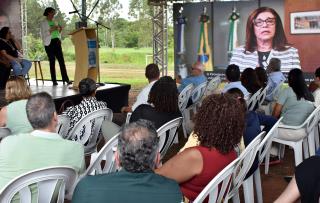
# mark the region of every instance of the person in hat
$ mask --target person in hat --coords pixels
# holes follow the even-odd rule
[[[192,67],[191,76],[188,77],[181,80],[182,81],[177,81],[177,82],[182,84],[178,87],[178,91],[181,92],[184,88],[190,84],[193,84],[194,86],[194,88],[202,83],[207,81],[207,79],[204,74],[204,66],[201,62],[197,62],[192,65]]]

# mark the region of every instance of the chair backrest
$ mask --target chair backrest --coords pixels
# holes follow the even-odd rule
[[[257,101],[258,101],[258,97],[260,93],[262,90],[262,88],[261,88],[249,98],[246,103],[247,103],[247,108],[249,111],[253,110],[256,105]]]
[[[180,112],[183,112],[186,108],[190,97],[193,89],[193,84],[190,84],[184,88],[180,93],[178,99],[178,104]]]
[[[200,84],[194,88],[191,94],[191,99],[193,103],[195,103],[200,100],[201,100],[202,96],[203,96],[207,85],[207,81],[205,82],[204,82]]]
[[[263,132],[258,135],[251,142],[240,155],[239,157],[239,161],[236,166],[233,172],[233,178],[231,187],[230,192],[226,195],[225,200],[229,200],[230,199],[237,194],[238,194],[238,189],[242,184],[245,177],[248,171],[251,167],[253,163],[256,156],[259,144],[261,143],[262,137],[265,133],[266,132]]]
[[[262,89],[262,90],[258,96],[257,98],[258,108],[262,106],[262,105],[265,100],[267,93],[267,89],[268,91],[269,86],[266,86],[266,87]]]
[[[112,120],[113,114],[111,109],[101,109],[92,112],[88,114],[78,122],[75,125],[69,134],[69,137],[66,139],[70,139],[75,140],[80,143],[84,145],[85,153],[86,154],[90,154],[96,151],[96,146],[99,139],[98,140],[100,134],[102,122],[105,120]]]
[[[58,123],[56,128],[56,132],[63,137],[66,137],[67,132],[70,126],[70,118],[66,115],[58,115]]]
[[[11,130],[9,128],[5,127],[0,127],[0,139],[1,139],[11,134]]]
[[[232,162],[227,166],[211,180],[208,184],[197,197],[193,202],[194,203],[201,203],[208,197],[209,197],[209,201],[207,202],[214,203],[216,202],[219,203],[223,202],[223,200],[226,194],[228,194],[230,187],[230,181],[234,170],[236,166],[239,161],[239,158],[238,158]]]
[[[215,91],[219,86],[221,82],[221,80],[220,76],[217,76],[215,77],[209,81],[206,87],[205,94],[204,92],[204,96],[208,96],[212,94],[214,94]]]
[[[284,117],[282,117],[278,119],[278,120],[273,126],[262,140],[258,147],[258,150],[259,164],[261,164],[265,157],[268,152],[270,151],[272,142],[272,138],[275,137],[278,133],[278,127],[280,123],[283,118]]]
[[[56,198],[58,203],[64,202],[65,192],[69,190],[74,183],[77,177],[77,173],[73,168],[62,166],[56,166],[58,167],[41,168],[43,169],[34,170],[18,177],[8,183],[0,193],[0,203],[10,203],[13,198],[18,192],[20,196],[20,202],[27,203],[31,203],[32,191],[28,186],[35,185],[38,193],[36,202],[46,203],[50,203],[52,199]],[[59,189],[59,193],[55,193],[55,190],[58,185]]]
[[[306,128],[307,133],[311,132],[319,121],[319,117],[318,117],[320,110],[320,106],[318,106],[308,117],[306,120],[307,121]]]
[[[180,126],[182,121],[182,117],[178,117],[178,118],[172,120],[166,123],[160,127],[157,131],[159,139],[159,150],[162,158],[164,157],[167,151],[172,144],[175,137],[176,136],[177,136],[178,127]]]
[[[131,119],[132,112],[128,112],[126,116],[126,122],[124,123],[128,124],[130,121],[130,117]]]
[[[92,162],[83,175],[85,176],[88,175],[92,175],[103,174],[112,172],[116,171],[116,167],[114,154],[116,150],[118,143],[118,139],[119,133],[118,133],[109,140],[99,152],[96,159]],[[102,166],[102,161],[105,161],[104,165]]]

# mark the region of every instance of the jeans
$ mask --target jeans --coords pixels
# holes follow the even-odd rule
[[[29,61],[25,59],[22,59],[22,62],[20,63],[14,60],[10,62],[13,70],[14,75],[19,76],[17,75],[21,75],[25,76],[29,71],[32,65],[33,64]]]

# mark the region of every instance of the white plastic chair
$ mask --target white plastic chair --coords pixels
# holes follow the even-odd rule
[[[221,82],[221,80],[220,76],[217,76],[215,77],[209,81],[206,87],[204,95],[205,97],[210,95],[214,94],[217,89],[219,86]]]
[[[193,84],[190,84],[184,88],[180,93],[178,97],[178,104],[180,112],[183,112],[186,108],[190,97],[193,89]]]
[[[157,131],[159,139],[159,150],[161,155],[161,159],[164,157],[167,151],[170,147],[172,144],[174,140],[178,135],[178,129],[181,124],[182,120],[182,117],[178,117],[178,118],[172,120],[166,123],[160,127]]]
[[[126,124],[130,123],[130,119],[132,114],[132,112],[128,112],[126,116],[126,123],[125,121]]]
[[[259,108],[260,108],[264,102],[266,97],[267,91],[267,90],[269,87],[270,86],[265,86],[267,87],[263,88],[257,98],[258,109]]]
[[[320,108],[320,106],[313,111],[301,125],[297,126],[291,126],[285,125],[280,123],[279,127],[277,128],[281,128],[295,130],[305,129],[306,133],[306,136],[297,141],[293,141],[283,140],[281,138],[275,137],[271,140],[274,142],[279,143],[283,145],[287,145],[292,147],[294,151],[295,162],[295,166],[299,165],[303,160],[302,148],[303,146],[305,159],[309,157],[309,151],[311,156],[315,154],[314,128],[318,122],[318,115]],[[280,153],[280,157],[283,157],[284,153],[284,147],[283,150],[281,145]],[[269,168],[269,164],[265,164],[267,165],[265,166]]]
[[[254,196],[253,183],[254,183],[256,191],[257,201],[258,203],[262,203],[263,201],[262,189],[261,184],[260,169],[259,167],[262,162],[265,158],[267,154],[270,154],[271,145],[273,137],[278,134],[278,127],[283,117],[281,117],[274,125],[270,130],[266,136],[265,135],[258,147],[258,155],[259,165],[254,173],[244,181],[243,185],[245,202],[255,202],[254,200]],[[268,155],[265,161],[266,162],[265,166],[270,163],[269,162],[269,157]]]
[[[246,103],[247,103],[247,107],[248,111],[252,111],[256,105],[258,101],[258,97],[260,94],[262,90],[262,88],[261,88],[249,98]]]
[[[58,115],[58,124],[56,128],[56,132],[63,137],[66,137],[66,135],[68,131],[70,124],[70,120],[68,116],[66,115]]]
[[[56,202],[60,203],[64,202],[64,198],[65,194],[74,183],[77,176],[76,172],[73,168],[62,166],[58,166],[56,167],[44,168],[31,171],[16,178],[8,183],[0,193],[0,203],[10,203],[17,192],[20,196],[20,202],[27,203],[32,203],[32,194],[35,196],[29,186],[35,184],[37,192],[36,202],[45,203],[50,203],[52,199],[57,199]],[[58,185],[59,187],[59,193],[55,194],[55,190]]]
[[[92,159],[90,164],[89,166],[83,175],[83,176],[90,175],[104,174],[116,171],[116,167],[114,153],[116,150],[118,143],[118,139],[119,133],[118,133],[109,140],[103,147],[99,152],[95,159]],[[103,168],[100,162],[105,161],[104,167]]]
[[[93,153],[97,151],[96,146],[99,141],[100,134],[102,122],[105,120],[112,120],[113,114],[111,109],[101,109],[92,112],[88,114],[78,122],[75,125],[69,134],[68,138],[66,139],[75,140],[84,145],[85,155],[88,155]],[[83,136],[81,132],[85,129],[84,134],[83,132]],[[92,122],[94,122],[94,125],[92,129],[92,126]]]
[[[195,103],[201,100],[203,96],[206,89],[207,84],[207,80],[206,82],[204,82],[200,84],[194,88],[191,94],[191,97],[192,103]]]
[[[202,191],[193,202],[194,203],[201,203],[208,197],[209,197],[209,201],[207,202],[213,203],[217,202],[218,203],[224,202],[228,202],[227,200],[223,201],[225,195],[229,192],[231,180],[232,175],[236,166],[239,161],[239,158],[238,158],[232,162],[227,166],[210,181],[209,183]]]
[[[5,127],[0,127],[0,140],[7,136],[11,134],[11,130],[9,128]]]
[[[232,198],[233,202],[240,202],[239,192],[238,191],[239,187],[243,184],[244,179],[247,173],[251,167],[255,159],[258,149],[258,147],[261,142],[263,133],[258,134],[255,139],[251,141],[251,142],[240,155],[239,157],[239,161],[236,166],[233,172],[233,177],[231,186],[230,191],[226,196],[224,201],[226,202],[230,199]]]

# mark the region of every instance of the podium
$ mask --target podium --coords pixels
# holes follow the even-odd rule
[[[78,89],[79,82],[84,78],[88,77],[96,81],[97,77],[99,62],[99,50],[97,46],[97,42],[96,31],[94,28],[81,28],[69,34],[74,45],[75,49],[75,61],[76,63],[73,86],[73,89]]]

